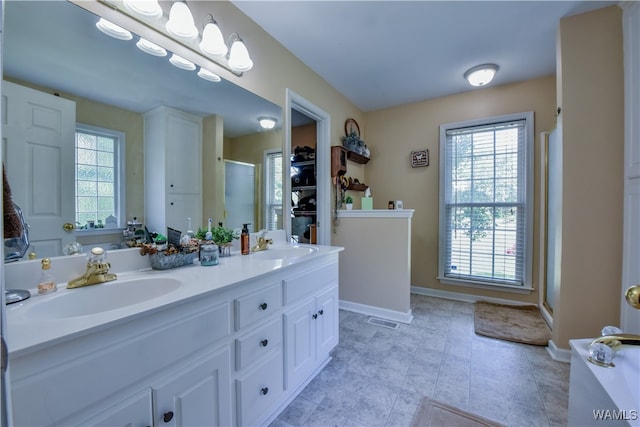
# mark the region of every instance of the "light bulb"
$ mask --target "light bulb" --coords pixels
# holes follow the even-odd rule
[[[261,128],[266,129],[272,129],[275,127],[276,121],[275,119],[268,117],[259,117],[258,120],[261,127]]]
[[[201,67],[197,74],[200,77],[206,80],[214,82],[219,82],[222,80],[221,79],[218,75],[211,72]]]
[[[141,16],[151,18],[156,18],[162,15],[162,9],[157,0],[124,0],[124,5],[126,9],[135,14]]]
[[[135,44],[139,49],[148,54],[155,56],[163,57],[167,55],[167,51],[163,48],[154,43],[142,38]]]
[[[102,32],[114,38],[121,40],[132,40],[132,34],[127,30],[101,17],[97,23],[96,22],[96,27]]]
[[[253,61],[250,59],[248,51],[242,40],[239,37],[232,43],[229,55],[229,65],[233,70],[238,71],[246,71],[250,70],[253,66]]]
[[[184,70],[191,71],[195,70],[196,68],[195,64],[190,61],[189,61],[182,57],[175,54],[173,54],[169,60],[173,65],[179,68]]]
[[[465,72],[464,77],[472,86],[483,86],[491,82],[495,75],[498,69],[498,66],[493,64],[484,64],[472,68]]]
[[[216,22],[214,20],[206,25],[203,31],[201,43],[199,45],[200,50],[204,53],[212,55],[226,55],[228,49],[224,41],[223,36]]]
[[[198,31],[194,23],[193,17],[186,3],[180,1],[173,3],[170,12],[169,20],[166,25],[166,30],[172,35],[180,38],[189,39],[193,39],[198,35]]]

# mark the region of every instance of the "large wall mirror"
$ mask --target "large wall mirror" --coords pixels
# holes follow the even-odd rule
[[[126,141],[124,182],[125,208],[116,212],[119,227],[135,216],[144,223],[145,213],[145,197],[144,168],[163,166],[144,164],[144,113],[161,106],[166,106],[201,118],[216,117],[223,129],[223,163],[231,164],[234,169],[253,168],[254,191],[252,195],[242,194],[242,200],[230,200],[238,191],[228,190],[222,211],[236,209],[223,215],[205,211],[212,201],[203,200],[202,219],[214,216],[214,222],[222,221],[235,228],[238,218],[254,218],[253,230],[270,227],[266,206],[269,202],[272,212],[282,212],[281,206],[274,206],[274,200],[266,201],[264,191],[266,154],[282,150],[283,137],[279,126],[269,131],[259,130],[258,118],[264,116],[274,117],[282,124],[281,108],[227,81],[213,82],[199,78],[196,72],[177,68],[169,62],[170,52],[164,58],[145,53],[135,45],[139,38],[134,34],[132,40],[117,40],[102,33],[96,28],[97,16],[67,1],[11,1],[4,4],[4,31],[3,72],[5,81],[75,102],[75,122],[94,127],[112,129],[123,133]],[[15,161],[7,147],[12,141],[3,134],[3,150],[6,169],[14,200],[21,207],[32,227],[32,241],[40,239],[41,229],[54,229],[59,235],[64,222],[76,223],[76,217],[65,218],[58,224],[50,223],[40,224],[32,206],[46,205],[56,212],[65,207],[75,216],[75,206],[55,206],[54,193],[74,183],[50,181],[51,185],[37,187],[35,191],[27,185],[39,164],[25,165],[22,160]],[[51,250],[61,252],[65,242],[55,237],[47,237]],[[189,169],[199,157],[171,164],[176,170]],[[73,240],[83,237],[90,243],[104,238],[92,236],[92,232],[70,234]],[[39,159],[40,166],[53,161],[52,157]],[[203,182],[203,194],[206,199],[209,182]],[[61,254],[44,252],[37,255],[48,256]],[[3,126],[4,132],[11,132],[11,126]],[[6,98],[3,85],[3,113]],[[281,229],[282,223],[271,222]],[[83,220],[75,224],[83,228]]]

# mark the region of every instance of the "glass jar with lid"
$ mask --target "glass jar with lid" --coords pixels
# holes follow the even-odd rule
[[[219,254],[218,245],[211,243],[200,246],[200,262],[202,266],[211,266],[218,265],[219,261]]]

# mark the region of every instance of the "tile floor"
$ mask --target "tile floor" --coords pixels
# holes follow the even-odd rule
[[[569,382],[569,364],[553,361],[544,347],[512,343],[475,335],[473,331],[473,304],[416,295],[411,296],[414,319],[411,325],[402,324],[395,330],[367,323],[369,316],[340,311],[340,343],[333,352],[333,360],[273,422],[271,427],[306,426],[408,426],[422,396],[427,396],[510,426],[566,426]]]

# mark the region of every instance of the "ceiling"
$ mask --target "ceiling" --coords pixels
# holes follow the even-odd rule
[[[616,4],[615,1],[315,1],[256,1],[232,0],[235,5],[296,56],[364,112],[477,89],[471,88],[463,78],[464,72],[471,67],[485,63],[496,63],[500,68],[491,86],[515,82],[555,74],[555,48],[556,32],[561,18]]]

